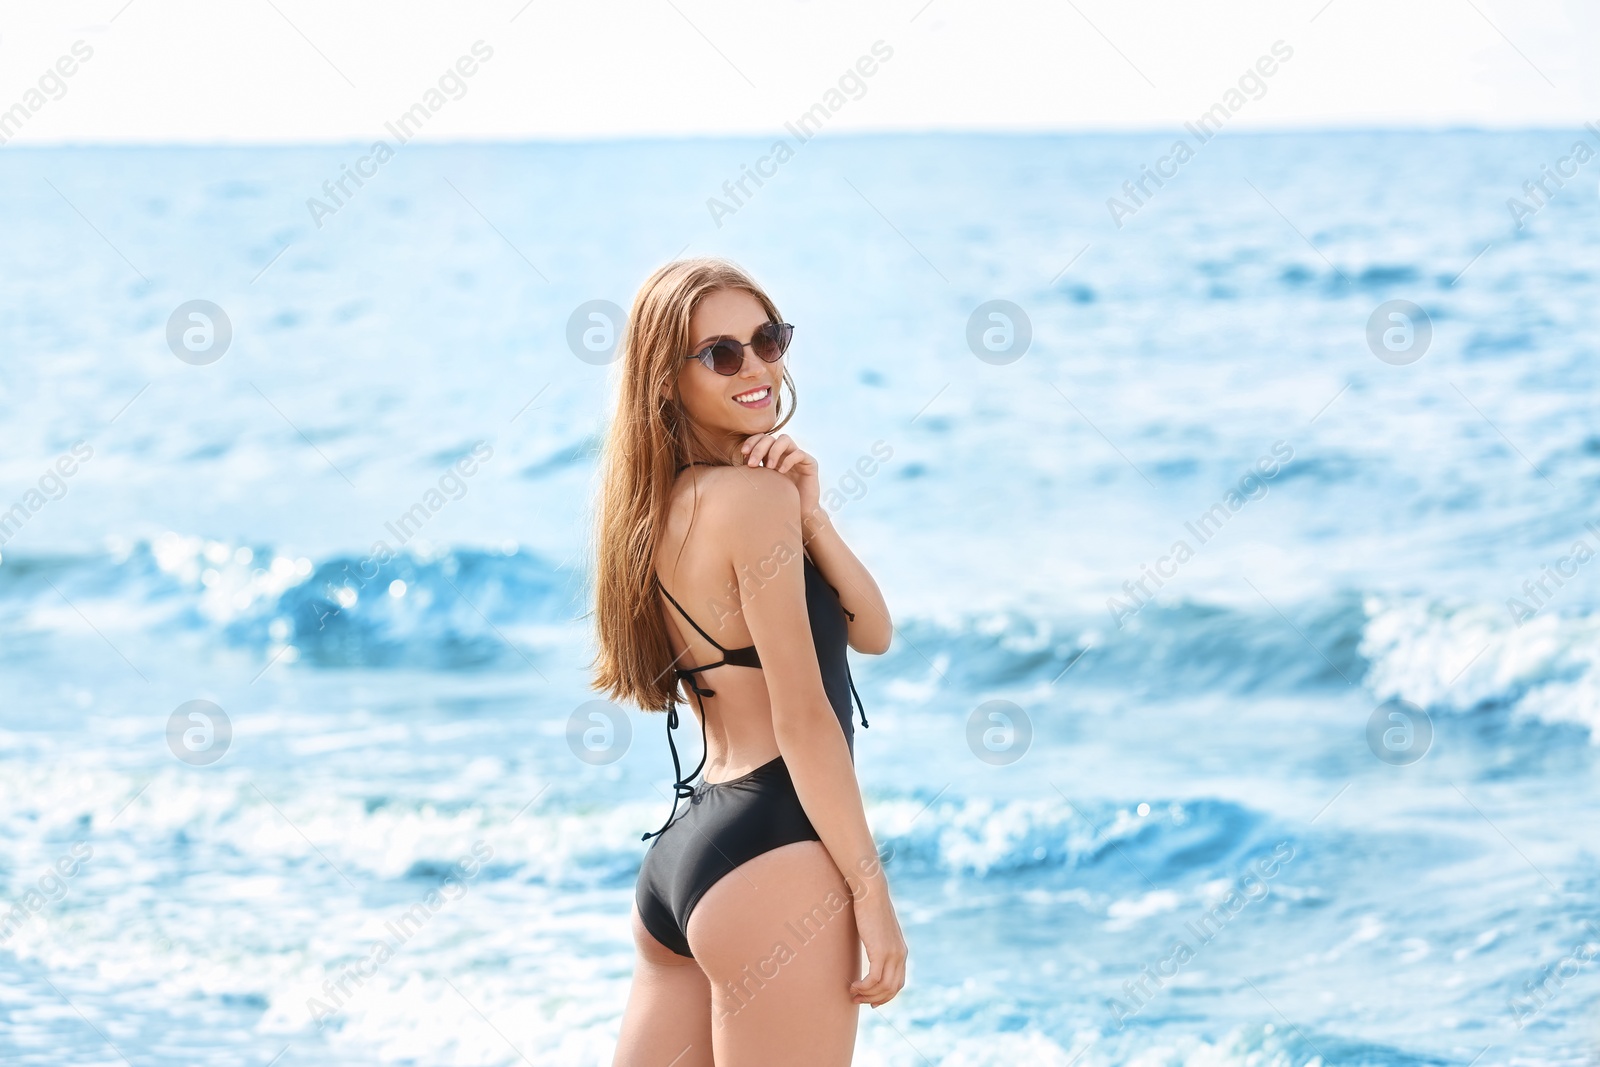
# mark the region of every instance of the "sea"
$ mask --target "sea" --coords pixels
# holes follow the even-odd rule
[[[633,971],[629,910],[647,832],[670,810],[672,769],[661,715],[605,704],[589,686],[596,458],[615,405],[619,321],[646,275],[678,255],[725,255],[753,273],[796,329],[788,362],[799,396],[787,433],[818,459],[833,523],[882,588],[896,625],[891,649],[851,660],[871,728],[856,732],[856,771],[910,949],[906,988],[860,1020],[855,1063],[875,1067],[1332,1067],[1336,1065],[1571,1065],[1600,1063],[1600,380],[1600,135],[1554,130],[1468,130],[1078,134],[825,134],[774,160],[771,137],[400,146],[380,162],[367,145],[6,147],[0,154],[0,427],[0,1062],[10,1065],[609,1065]],[[692,764],[699,734],[689,713],[679,742]]]

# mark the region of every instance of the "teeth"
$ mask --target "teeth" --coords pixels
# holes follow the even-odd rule
[[[752,402],[764,398],[770,391],[770,387],[764,386],[746,393],[738,395],[733,398],[737,401],[746,402]]]

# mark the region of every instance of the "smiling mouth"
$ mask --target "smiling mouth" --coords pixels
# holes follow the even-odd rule
[[[771,387],[766,385],[732,397],[734,401],[748,407],[757,407],[766,404],[770,397]]]

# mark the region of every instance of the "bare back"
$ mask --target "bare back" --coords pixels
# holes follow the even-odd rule
[[[726,512],[725,480],[752,476],[741,468],[691,468],[678,475],[654,561],[657,579],[723,650],[706,640],[662,595],[655,598],[666,620],[676,667],[691,667],[717,661],[725,651],[754,644],[745,622],[733,564],[733,537],[737,536],[737,523]],[[707,743],[705,781],[718,783],[747,773],[779,755],[765,673],[759,668],[727,664],[698,676],[715,695],[702,697]]]

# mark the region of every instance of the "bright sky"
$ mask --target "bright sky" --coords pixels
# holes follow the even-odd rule
[[[50,0],[0,0],[0,137],[11,144],[101,141],[282,142],[370,139],[415,103],[434,104],[422,136],[428,139],[524,139],[774,132],[818,102],[830,107],[829,130],[1174,128],[1214,104],[1281,41],[1291,58],[1272,61],[1229,128],[1344,126],[1575,126],[1600,119],[1600,4],[1592,0],[1104,0],[901,0],[883,4],[852,0],[433,0]]]

